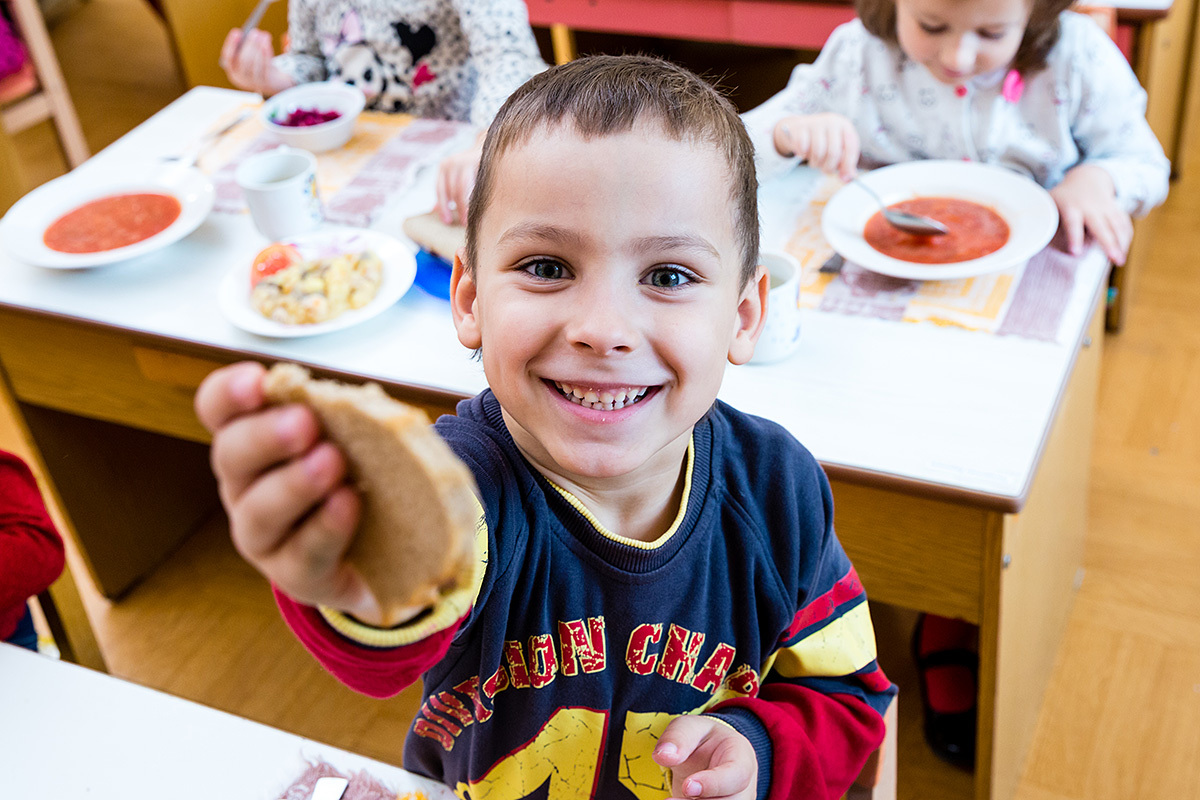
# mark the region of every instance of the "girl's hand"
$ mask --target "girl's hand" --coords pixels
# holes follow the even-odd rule
[[[783,156],[795,156],[826,173],[837,174],[843,181],[849,181],[855,176],[861,149],[860,139],[854,125],[848,118],[836,113],[821,113],[809,115],[795,115],[786,117],[776,124],[773,135],[775,148]]]
[[[1117,204],[1112,179],[1104,169],[1094,165],[1082,164],[1068,171],[1062,181],[1049,191],[1059,210],[1061,227],[1066,235],[1067,250],[1077,256],[1082,250],[1085,232],[1092,235],[1112,264],[1124,265],[1133,234],[1132,218]]]
[[[436,210],[443,222],[447,224],[466,224],[468,204],[475,182],[485,136],[485,132],[479,134],[475,144],[470,148],[447,156],[439,165],[437,181],[437,201]]]
[[[660,738],[653,754],[656,763],[672,771],[672,798],[726,798],[730,800],[752,800],[756,797],[758,766],[756,753],[748,740],[726,724],[711,717],[684,715],[672,720]]]
[[[264,367],[249,361],[214,370],[201,384],[194,399],[198,418],[213,435],[211,460],[222,502],[229,516],[231,537],[238,552],[275,585],[300,603],[329,606],[349,613],[368,624],[382,624],[381,608],[358,573],[343,559],[359,522],[360,502],[357,494],[345,483],[346,462],[339,449],[324,439],[313,411],[302,405],[266,407],[262,385]]]
[[[267,32],[256,29],[249,32],[243,45],[241,30],[236,27],[229,32],[223,45],[218,64],[223,68],[232,84],[239,89],[256,92],[267,97],[295,85],[295,81],[288,75],[276,67],[273,62],[274,54],[271,35]]]

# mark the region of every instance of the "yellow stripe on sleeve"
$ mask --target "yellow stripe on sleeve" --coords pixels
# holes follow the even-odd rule
[[[335,609],[320,605],[318,610],[327,623],[342,635],[360,644],[375,647],[397,647],[415,643],[451,626],[465,615],[476,601],[485,575],[489,556],[488,529],[482,507],[476,499],[478,515],[475,534],[475,546],[477,557],[474,564],[471,580],[461,588],[443,596],[431,612],[411,624],[385,629],[364,624]]]
[[[865,667],[876,658],[876,646],[873,628],[867,603],[863,602],[837,619],[790,647],[776,651],[774,669],[781,675],[789,678],[812,677],[838,677],[851,674]]]

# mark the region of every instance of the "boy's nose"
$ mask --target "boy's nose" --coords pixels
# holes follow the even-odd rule
[[[597,286],[577,294],[571,309],[571,318],[566,329],[573,346],[590,350],[600,355],[632,351],[639,337],[635,316],[633,298],[610,287]]]

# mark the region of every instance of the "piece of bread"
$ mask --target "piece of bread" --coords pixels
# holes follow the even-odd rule
[[[301,402],[312,407],[328,438],[340,448],[349,462],[350,478],[363,500],[360,524],[346,557],[359,570],[381,604],[386,626],[396,623],[400,610],[430,605],[471,580],[475,557],[474,536],[479,508],[473,475],[432,427],[424,411],[392,399],[376,384],[353,385],[311,378],[307,370],[295,364],[278,363],[269,370],[263,384],[269,403]]]
[[[466,237],[466,228],[460,225],[449,225],[443,222],[435,210],[427,213],[406,219],[402,226],[404,233],[422,248],[452,263],[457,250],[465,245]]]

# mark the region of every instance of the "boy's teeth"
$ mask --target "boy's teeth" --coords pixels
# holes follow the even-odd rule
[[[599,410],[618,410],[634,403],[641,399],[648,392],[648,387],[630,387],[614,390],[597,390],[583,386],[578,386],[562,382],[555,382],[556,386],[565,397],[581,405]]]

